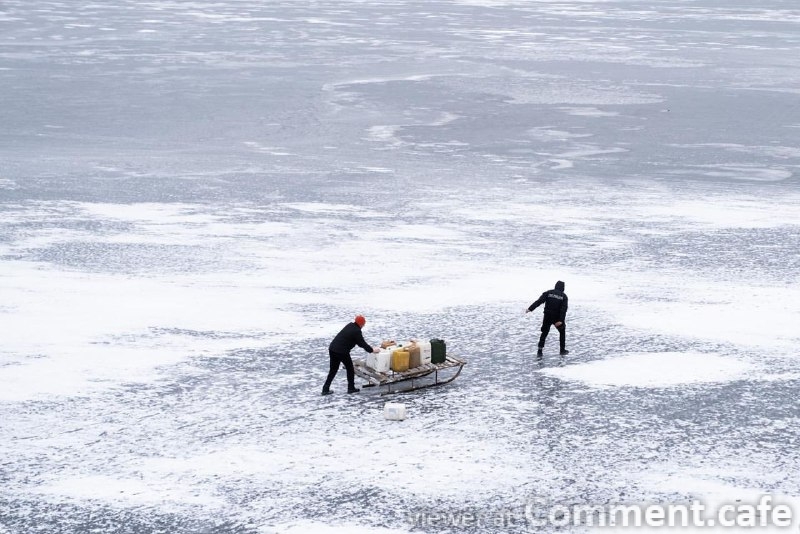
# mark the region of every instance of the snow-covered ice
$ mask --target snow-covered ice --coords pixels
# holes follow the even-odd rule
[[[773,495],[800,510],[800,361],[800,195],[799,184],[800,9],[783,0],[762,1],[472,0],[418,2],[257,0],[72,2],[44,0],[4,0],[0,16],[0,533],[346,533],[598,531],[590,527],[486,522],[536,499],[562,506],[703,501],[712,505]],[[342,370],[329,397],[319,395],[327,369],[326,344],[357,312],[367,315],[367,340],[440,337],[469,363],[453,384],[397,396],[408,411],[404,422],[384,419],[385,398],[368,392],[346,396]],[[534,357],[540,317],[522,310],[557,280],[566,280],[569,357],[560,358],[553,332],[541,360]],[[479,523],[424,522],[433,515],[470,512]]]

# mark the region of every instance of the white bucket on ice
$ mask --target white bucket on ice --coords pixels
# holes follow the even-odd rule
[[[406,418],[406,410],[405,405],[401,403],[397,403],[387,402],[384,407],[384,415],[385,419],[390,420],[394,420],[401,421]]]

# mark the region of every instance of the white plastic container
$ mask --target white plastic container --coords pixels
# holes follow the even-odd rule
[[[400,421],[405,420],[406,416],[406,410],[405,405],[401,403],[397,403],[387,402],[384,407],[384,415],[385,419],[390,420]]]
[[[421,365],[431,364],[431,343],[427,341],[418,341],[417,345],[420,349],[420,357]]]
[[[388,373],[390,369],[391,357],[391,350],[382,349],[380,353],[376,354],[372,353],[368,354],[366,360],[366,365],[377,372]]]
[[[376,354],[377,365],[374,369],[379,372],[384,373],[388,373],[390,369],[391,357],[391,352],[383,350],[378,354]]]

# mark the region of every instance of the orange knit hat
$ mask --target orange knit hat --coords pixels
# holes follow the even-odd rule
[[[365,318],[361,315],[360,314],[356,316],[354,321],[359,327],[363,327],[364,326],[366,322]]]

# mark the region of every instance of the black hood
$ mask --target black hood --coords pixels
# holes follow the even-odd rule
[[[555,285],[555,290],[564,291],[565,287],[565,283],[562,281],[557,281]]]

